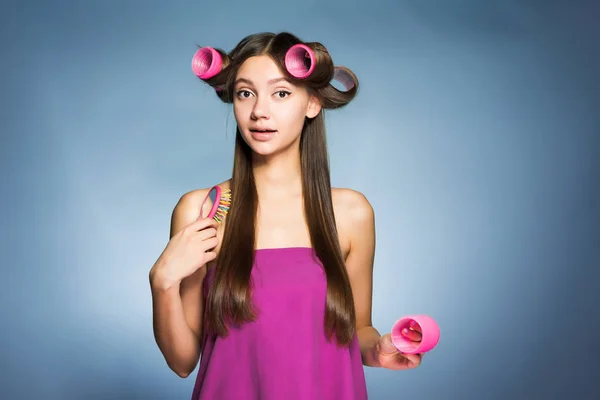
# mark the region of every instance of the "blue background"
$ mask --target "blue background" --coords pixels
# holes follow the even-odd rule
[[[600,85],[599,6],[591,1],[307,1],[293,3],[266,0],[211,3],[196,1],[110,1],[3,2],[0,9],[1,158],[2,190],[0,213],[2,255],[0,397],[8,399],[184,399],[190,396],[196,374],[183,381],[168,369],[153,339],[148,271],[168,240],[170,213],[180,194],[230,177],[235,122],[230,107],[219,102],[210,89],[192,74],[190,64],[197,43],[230,49],[245,35],[261,31],[291,31],[307,41],[324,42],[337,63],[351,67],[361,80],[360,94],[348,107],[327,114],[333,185],[361,190],[376,208],[377,238],[373,324],[384,334],[401,315],[425,312],[438,320],[443,334],[439,344],[416,370],[400,372],[366,368],[367,382],[372,399],[509,399],[600,398],[598,296],[596,291],[600,253]]]

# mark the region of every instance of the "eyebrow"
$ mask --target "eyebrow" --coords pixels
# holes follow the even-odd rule
[[[270,85],[283,81],[290,83],[289,82],[285,77],[281,77],[279,78],[272,79],[266,82]],[[253,82],[249,79],[243,78],[239,78],[235,81],[235,85],[237,85],[239,83],[245,83],[251,85],[253,85]]]

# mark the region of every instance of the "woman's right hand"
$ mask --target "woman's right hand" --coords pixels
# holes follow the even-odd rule
[[[199,219],[184,227],[171,238],[166,247],[152,268],[150,273],[150,277],[152,284],[164,289],[168,289],[174,285],[178,285],[183,279],[189,276],[216,258],[216,254],[215,249],[218,243],[217,232],[217,222],[211,218],[199,218]]]

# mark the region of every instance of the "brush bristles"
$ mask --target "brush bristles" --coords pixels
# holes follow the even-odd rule
[[[231,203],[231,189],[226,189],[228,190],[223,190],[221,197],[219,200],[219,205],[216,213],[213,218],[216,222],[220,224],[223,220],[227,213],[230,207]]]

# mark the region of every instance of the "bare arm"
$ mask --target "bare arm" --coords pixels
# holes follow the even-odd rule
[[[375,235],[374,212],[366,198],[357,192],[350,192],[351,197],[346,208],[349,223],[350,243],[350,250],[346,260],[346,265],[349,275],[355,304],[357,323],[357,332],[363,365],[398,370],[404,370],[417,367],[421,362],[422,354],[401,354],[392,342],[390,332],[382,335],[373,327],[371,322],[373,269],[375,245]],[[412,340],[416,342],[420,341],[420,332],[413,330],[410,334]]]
[[[160,264],[167,262],[161,256],[150,272],[150,280],[152,295],[154,336],[158,346],[164,357],[169,368],[182,378],[189,376],[195,368],[199,360],[201,349],[203,305],[202,287],[204,278],[206,274],[206,265],[204,264],[193,273],[180,281],[166,275]],[[182,229],[197,220],[200,213],[200,204],[207,191],[195,191],[183,196],[175,207],[172,215],[170,239],[182,234]]]
[[[346,194],[345,218],[352,222],[347,225],[350,230],[350,251],[346,260],[346,266],[349,274],[355,305],[357,324],[357,333],[364,366],[380,367],[376,351],[376,345],[382,335],[373,327],[371,318],[372,310],[372,290],[375,243],[375,230],[374,213],[372,207],[366,198],[358,192],[351,191]]]

